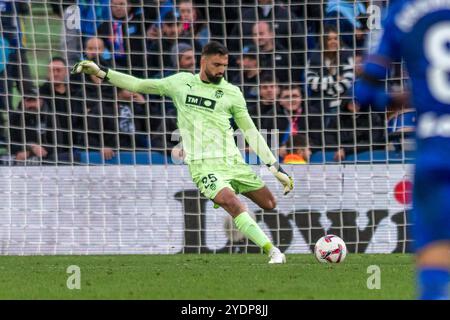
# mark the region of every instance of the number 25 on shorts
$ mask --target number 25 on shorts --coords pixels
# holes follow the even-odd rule
[[[217,180],[216,176],[213,174],[208,174],[207,176],[203,177],[201,181],[206,189],[208,188],[216,182]]]

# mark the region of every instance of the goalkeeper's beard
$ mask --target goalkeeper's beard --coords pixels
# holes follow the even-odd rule
[[[209,82],[215,84],[219,84],[223,77],[223,75],[217,76],[215,76],[211,74],[206,70],[205,69],[205,74]]]

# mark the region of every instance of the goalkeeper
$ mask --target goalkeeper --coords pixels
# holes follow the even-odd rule
[[[242,131],[248,143],[284,187],[284,195],[293,190],[293,179],[282,169],[249,116],[244,98],[239,88],[229,83],[223,78],[228,62],[228,49],[218,42],[210,41],[202,50],[200,73],[195,75],[184,72],[160,79],[140,79],[110,69],[104,70],[91,61],[81,61],[73,67],[72,73],[86,73],[108,81],[115,86],[134,92],[166,96],[172,99],[177,109],[177,121],[186,154],[186,162],[193,180],[204,195],[223,208],[232,216],[238,229],[267,253],[270,259],[269,263],[285,263],[285,256],[270,240],[248,213],[245,205],[239,199],[236,194],[242,194],[250,199],[263,209],[268,210],[275,208],[276,204],[274,196],[264,183],[243,160],[233,138],[233,130],[230,125],[230,118],[234,118],[235,122]]]

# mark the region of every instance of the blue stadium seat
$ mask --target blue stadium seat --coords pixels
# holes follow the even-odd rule
[[[323,151],[319,151],[313,153],[310,158],[310,163],[322,164],[325,163],[332,163],[336,164],[337,162],[334,161],[334,156],[335,152],[333,151],[321,152]]]
[[[413,163],[415,159],[415,151],[410,150],[406,151],[398,150],[400,151],[391,151],[389,154],[389,162],[393,162],[394,161],[396,163],[400,162],[403,163]]]
[[[108,164],[115,165],[119,164],[124,165],[138,165],[161,164],[165,164],[166,162],[165,155],[161,153],[155,152],[120,152],[116,153],[116,156],[109,160],[104,160],[99,152],[80,152],[79,154],[81,163],[90,164]],[[167,163],[171,164],[171,159],[167,157]]]
[[[386,163],[388,158],[387,153],[387,151],[381,150],[378,150],[374,151],[369,151],[358,153],[353,154],[346,157],[346,162],[353,163]]]
[[[368,163],[372,163],[376,164],[383,163],[393,163],[391,164],[400,163],[411,163],[414,159],[414,152],[410,151],[404,152],[391,151],[379,150],[373,151],[368,151],[351,155],[345,159],[345,163],[357,163],[361,164]]]

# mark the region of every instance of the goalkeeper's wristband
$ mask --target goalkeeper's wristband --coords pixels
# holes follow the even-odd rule
[[[108,81],[109,79],[108,75],[109,69],[105,69],[105,68],[99,66],[100,69],[96,76],[105,80]]]
[[[281,172],[287,175],[287,173],[283,170],[278,161],[270,165],[269,164],[265,165],[270,169],[272,167],[273,167],[278,171],[276,172]]]

